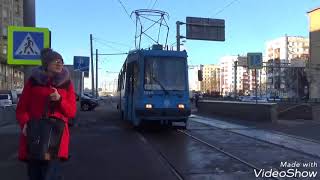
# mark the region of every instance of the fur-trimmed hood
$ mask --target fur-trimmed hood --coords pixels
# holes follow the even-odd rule
[[[40,85],[47,85],[50,79],[45,70],[44,67],[40,66],[41,67],[34,68],[32,71],[31,79],[37,84]],[[60,87],[70,83],[70,74],[67,68],[63,67],[63,68],[62,72],[55,75],[51,80],[51,85],[55,87]]]

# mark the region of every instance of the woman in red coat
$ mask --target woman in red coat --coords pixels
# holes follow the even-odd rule
[[[42,66],[38,67],[34,69],[30,78],[27,83],[26,83],[19,101],[16,112],[16,116],[21,128],[20,142],[19,147],[19,159],[27,162],[29,180],[37,180],[58,179],[61,175],[59,170],[61,161],[59,160],[68,160],[69,138],[68,120],[75,117],[76,109],[76,105],[74,88],[68,71],[63,65],[64,64],[62,56],[58,53],[48,48],[41,50]],[[27,122],[32,119],[40,119],[45,111],[45,103],[48,103],[48,97],[50,100],[50,111],[48,111],[48,116],[62,120],[65,125],[61,140],[60,147],[58,154],[58,158],[54,160],[46,161],[32,160],[28,159],[27,144],[27,135],[26,131],[27,127]]]

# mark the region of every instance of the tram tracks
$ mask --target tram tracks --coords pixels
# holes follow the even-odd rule
[[[262,168],[260,167],[259,167],[233,154],[226,151],[222,148],[215,145],[209,143],[189,133],[185,130],[177,130],[175,131],[189,138],[190,138],[194,141],[203,145],[203,146],[210,147],[208,148],[212,150],[209,152],[216,154],[216,153],[220,153],[231,159],[232,159],[247,167],[248,172],[252,172],[252,179],[256,179],[254,177],[254,169],[258,170]],[[168,156],[158,148],[151,142],[153,140],[148,140],[148,137],[144,137],[146,136],[141,133],[138,133],[140,137],[141,140],[146,144],[152,147],[153,151],[157,154],[158,154],[161,159],[175,176],[177,179],[182,180],[187,179],[184,177],[190,175],[187,173],[185,174],[181,172],[179,172],[178,167],[175,167],[173,160],[168,158]],[[272,177],[274,178],[269,178],[272,179],[279,180],[282,178],[276,178]]]
[[[160,156],[159,157],[160,159],[173,174],[178,180],[184,180],[184,178],[183,176],[176,168],[166,156],[166,155],[157,148],[149,141],[147,139],[142,133],[137,133],[139,137],[142,141],[144,143],[147,145],[149,145],[156,154]]]
[[[219,152],[224,154],[229,157],[238,161],[250,168],[252,168],[253,171],[255,169],[258,170],[263,168],[259,167],[258,167],[252,163],[249,162],[235,155],[224,150],[223,149],[223,148],[217,146],[209,143],[195,136],[190,133],[189,133],[185,130],[177,130],[177,132],[181,133],[191,138],[196,141],[205,145]],[[281,180],[281,178],[280,178],[273,177],[270,179]]]
[[[212,159],[212,156],[222,153],[226,160],[226,165],[228,161],[235,164],[242,164],[242,172],[250,177],[245,179],[256,179],[257,173],[255,173],[262,169],[272,168],[272,170],[280,172],[284,171],[287,168],[280,166],[280,162],[288,160],[288,162],[293,160],[310,161],[314,156],[291,148],[287,148],[281,145],[268,142],[231,131],[225,128],[220,128],[215,127],[208,129],[204,128],[200,128],[185,130],[179,129],[166,131],[163,133],[151,133],[151,135],[147,133],[139,132],[139,134],[146,143],[146,144],[151,145],[153,149],[176,177],[180,180],[186,179],[191,176],[197,174],[208,174],[214,176],[220,174],[214,171],[215,166],[212,164],[212,170],[208,170],[198,172],[193,170],[193,168],[185,170],[179,161],[181,159],[176,159],[172,153],[172,151],[177,151],[178,154],[180,149],[171,145],[179,142],[175,141],[167,142],[169,138],[177,137],[178,136],[183,139],[191,139],[187,141],[192,141],[198,145],[194,146],[198,149],[207,149],[208,157]],[[251,149],[246,150],[246,144],[238,147],[236,142],[235,150],[232,144],[228,146],[229,141],[224,141],[223,137],[230,137],[234,140],[238,138],[243,139],[247,144],[253,143]],[[314,143],[318,143],[319,142],[304,138],[278,133],[278,134],[289,137]],[[269,152],[275,153],[271,159],[265,158],[260,159],[259,157],[264,156],[264,154]],[[256,148],[263,149],[261,153],[256,154],[251,150]],[[227,174],[232,173],[232,177],[238,173],[233,173],[224,168],[223,170]],[[215,133],[220,133],[224,131],[220,137],[218,141],[219,137],[214,136]],[[281,177],[270,177],[267,179],[284,179]],[[226,159],[233,159],[232,162]],[[256,159],[251,158],[256,155]],[[319,158],[317,158],[317,162],[319,162]],[[267,177],[259,177],[262,179]],[[209,137],[216,137],[212,139]],[[161,135],[167,135],[164,137]],[[247,156],[246,154],[252,154]]]
[[[263,139],[262,139],[258,137],[254,137],[240,131],[254,131],[254,130],[267,132],[271,134],[277,135],[281,137],[286,137],[294,140],[311,143],[315,145],[316,146],[320,147],[320,142],[316,140],[292,135],[283,133],[277,131],[271,130],[263,130],[258,128],[250,127],[236,129],[232,128],[225,128],[217,126],[207,125],[210,126],[212,128],[219,129],[219,130],[227,132],[245,137],[251,139],[265,143],[282,148],[292,151],[302,154],[318,159],[320,159],[320,153],[316,152],[317,153],[306,152],[301,150],[301,149],[288,146]],[[194,121],[197,123],[203,124],[200,122]]]

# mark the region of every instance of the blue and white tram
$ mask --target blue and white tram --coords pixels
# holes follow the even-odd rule
[[[117,107],[121,114],[121,118],[132,122],[134,126],[139,126],[142,121],[156,121],[165,122],[170,124],[173,122],[183,122],[187,123],[188,117],[191,112],[191,107],[189,99],[188,74],[187,55],[186,51],[175,51],[163,50],[162,45],[156,45],[150,50],[138,50],[130,51],[123,65],[118,77],[118,86],[117,91],[118,103]]]

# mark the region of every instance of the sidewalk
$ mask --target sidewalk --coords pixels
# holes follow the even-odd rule
[[[158,155],[127,122],[120,120],[118,115],[111,103],[107,102],[105,104],[98,107],[93,111],[79,112],[76,124],[73,128],[70,128],[70,151],[71,159],[63,164],[63,172],[65,179],[90,180],[102,180],[106,179],[117,180],[135,179],[172,180],[176,179],[174,175]],[[19,138],[19,129],[16,123],[0,127],[0,141],[2,145],[0,149],[0,179],[6,180],[13,179],[26,179],[26,171],[25,164],[17,160],[17,154]]]
[[[279,121],[273,123],[269,122],[260,122],[250,121],[242,119],[230,118],[225,117],[208,115],[209,114],[198,113],[196,109],[193,109],[192,112],[193,114],[210,118],[215,118],[219,120],[224,121],[230,122],[236,124],[248,126],[254,128],[262,129],[272,131],[274,131],[300,137],[320,142],[320,116],[318,120],[277,120]]]

